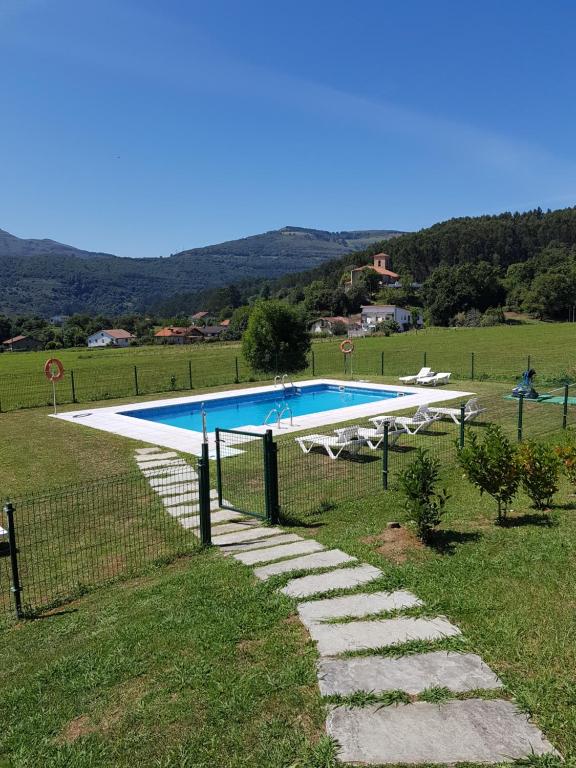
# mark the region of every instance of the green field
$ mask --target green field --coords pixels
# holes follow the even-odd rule
[[[126,766],[134,762],[166,768],[192,766],[333,768],[331,748],[321,740],[324,713],[314,677],[315,650],[295,618],[293,604],[273,591],[281,582],[257,584],[242,565],[225,560],[216,553],[198,552],[166,566],[151,562],[139,579],[103,587],[43,619],[0,630],[3,652],[0,756],[10,768],[37,766]],[[426,601],[427,610],[444,614],[463,628],[468,648],[482,655],[568,760],[576,759],[575,669],[576,589],[567,575],[574,569],[576,495],[564,479],[550,511],[536,513],[523,493],[516,498],[508,527],[494,526],[495,504],[469,486],[453,464],[459,427],[444,420],[413,437],[403,437],[389,455],[391,490],[382,490],[382,456],[362,450],[360,459],[333,462],[317,452],[305,457],[289,435],[277,441],[284,522],[290,530],[342,549],[383,569],[384,577],[369,589],[410,588]],[[9,438],[0,442],[0,496],[16,496],[133,472],[135,441],[49,418],[50,408],[0,413],[0,429]],[[394,479],[420,445],[426,447],[443,462],[443,480],[451,496],[441,529],[431,548],[419,546],[406,526],[399,542],[388,540],[387,521],[406,520]],[[409,361],[399,374],[413,369],[425,341],[431,366],[440,369],[433,356],[456,349],[447,339],[458,340],[463,355],[469,339],[489,346],[494,328],[475,331],[444,331],[360,341],[356,348],[379,358],[385,345],[385,363],[394,348]],[[262,509],[261,447],[256,443],[239,456],[224,462],[224,480],[230,500]],[[489,415],[471,428],[482,431],[488,418],[502,424],[512,438],[518,427],[518,402],[504,399],[511,382],[455,380],[453,388],[477,392]],[[509,339],[542,347],[554,367],[573,354],[568,340],[575,326],[532,325],[498,329]],[[563,441],[561,405],[525,403],[524,436]],[[181,355],[204,355],[204,350],[142,349],[93,353],[109,365],[151,353],[168,366]],[[491,362],[505,379],[511,344],[502,341]],[[317,342],[314,356],[340,359],[333,342]],[[563,336],[563,353],[537,338],[552,331]],[[12,356],[23,367],[43,361],[43,354]],[[40,531],[53,524],[40,505],[34,521]],[[210,347],[206,351],[232,360],[238,348]],[[576,406],[569,407],[570,433],[576,426]],[[371,380],[393,383],[396,377],[369,374]],[[102,531],[114,528],[114,519],[102,518]],[[84,507],[77,508],[76,525],[82,525]],[[83,528],[89,531],[94,512],[90,509]],[[49,691],[50,707],[41,706]]]
[[[355,339],[355,351],[346,364],[337,340],[319,340],[314,343],[307,373],[322,376],[397,376],[417,371],[424,363],[437,371],[451,371],[456,379],[515,381],[529,365],[536,369],[538,386],[557,386],[567,380],[576,381],[576,324],[528,323],[530,324],[471,329],[446,329],[436,328],[384,337]],[[179,391],[261,380],[262,376],[250,370],[244,363],[239,344],[211,344],[177,347],[163,346],[92,350],[63,350],[58,353],[66,369],[65,379],[56,388],[59,403],[92,401],[173,391]],[[51,389],[41,372],[48,353],[5,353],[0,356],[0,409],[5,410],[46,405],[51,401]]]

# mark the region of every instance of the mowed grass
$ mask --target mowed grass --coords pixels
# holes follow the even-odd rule
[[[315,340],[307,374],[347,377],[380,375],[394,376],[415,372],[425,364],[437,371],[451,371],[455,378],[504,381],[517,379],[529,364],[537,370],[540,384],[550,386],[576,380],[576,324],[529,323],[524,325],[469,329],[447,329],[435,328],[383,337],[374,337],[355,340],[355,353],[346,361],[339,349],[339,339]],[[58,402],[84,402],[173,391],[180,392],[203,387],[262,380],[266,377],[251,370],[244,362],[238,342],[181,346],[150,346],[121,349],[88,349],[62,350],[55,353],[64,363],[67,375],[57,388]],[[0,355],[0,408],[6,410],[47,405],[51,400],[51,387],[43,377],[42,368],[49,353],[7,353]]]
[[[294,620],[291,602],[261,585],[255,585],[247,568],[207,551],[138,580],[107,588],[43,619],[19,625],[0,634],[0,648],[3,661],[0,673],[0,765],[16,768],[119,768],[132,766],[258,768],[307,768],[323,765],[315,760],[322,751],[323,710],[315,679],[315,651],[300,623]]]
[[[136,581],[105,587],[52,616],[0,631],[4,657],[1,748],[9,766],[124,766],[137,761],[144,766],[286,766],[330,768],[330,748],[321,740],[323,713],[314,675],[315,651],[294,616],[293,605],[274,591],[288,576],[263,585],[253,580],[247,568],[204,551]],[[458,426],[440,421],[424,433],[402,439],[390,455],[391,490],[382,491],[380,454],[363,451],[370,461],[330,460],[320,454],[304,455],[288,435],[278,442],[287,528],[381,567],[384,576],[367,590],[407,587],[425,600],[427,611],[444,614],[464,630],[464,647],[478,653],[499,673],[511,692],[568,759],[576,759],[576,690],[573,677],[576,659],[576,588],[568,576],[574,569],[576,498],[564,480],[551,511],[538,515],[522,493],[515,502],[509,527],[494,526],[495,504],[469,486],[453,463]],[[73,481],[105,471],[132,469],[134,441],[48,418],[48,408],[0,415],[0,425],[19,434],[14,451],[0,445],[1,478],[9,471],[9,493],[32,491],[63,476]],[[394,478],[420,445],[443,458],[443,480],[452,497],[434,547],[422,548],[410,533]],[[517,403],[502,399],[510,385],[454,381],[454,388],[476,392],[513,437],[517,428]],[[256,449],[226,462],[228,489],[242,488],[242,501],[262,499]],[[528,404],[524,422],[526,435],[560,441],[561,406]],[[390,520],[402,520],[400,535],[385,530]],[[34,442],[32,470],[25,453]]]

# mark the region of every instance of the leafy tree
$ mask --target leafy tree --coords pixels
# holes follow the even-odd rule
[[[562,445],[556,447],[555,451],[561,462],[564,473],[571,485],[574,487],[574,491],[576,492],[576,442],[573,438],[568,440]]]
[[[0,315],[0,342],[12,337],[12,323],[10,319],[4,315]]]
[[[302,370],[308,366],[307,356],[311,345],[305,315],[282,301],[258,301],[252,309],[246,330],[242,339],[242,352],[247,363],[255,370],[267,373],[292,373]]]
[[[486,430],[482,442],[474,432],[469,433],[467,443],[458,453],[458,461],[469,481],[478,487],[480,494],[486,493],[496,500],[498,509],[497,522],[502,523],[506,517],[508,505],[517,492],[521,477],[520,466],[516,449],[504,434],[501,425],[489,425]]]
[[[425,542],[429,542],[432,536],[434,528],[439,525],[447,501],[449,497],[446,490],[437,491],[436,487],[439,479],[440,463],[438,459],[431,457],[426,449],[419,448],[416,457],[400,476],[400,487],[405,497],[405,508],[416,526],[418,537]]]
[[[251,310],[250,306],[245,305],[235,309],[231,317],[229,325],[225,334],[226,340],[240,340],[247,328]]]
[[[446,326],[458,312],[476,310],[480,312],[503,303],[505,299],[505,291],[497,268],[486,262],[470,265],[464,265],[456,268],[444,266],[435,269],[423,286],[423,294],[432,324]]]
[[[518,449],[518,457],[521,470],[522,485],[536,509],[544,509],[550,506],[553,496],[558,490],[558,479],[560,468],[560,460],[553,448],[545,444],[526,440]]]
[[[332,325],[331,331],[334,336],[344,336],[348,334],[348,329],[345,323],[341,321],[335,321]]]

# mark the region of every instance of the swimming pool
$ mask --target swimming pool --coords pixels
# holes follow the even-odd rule
[[[296,383],[300,393],[289,393],[287,401],[293,412],[293,424],[285,415],[279,428],[273,416],[266,427],[262,423],[277,401],[283,404],[283,391],[273,385],[262,385],[249,388],[187,395],[145,403],[132,403],[63,412],[50,417],[77,424],[79,428],[90,427],[150,444],[201,456],[203,437],[199,417],[202,403],[208,415],[208,440],[212,451],[214,446],[214,431],[216,427],[241,430],[261,434],[268,428],[277,436],[304,430],[315,430],[319,433],[333,430],[333,425],[343,422],[365,423],[372,416],[414,409],[421,405],[467,399],[475,393],[449,390],[441,387],[427,389],[423,387],[330,379],[309,379]]]
[[[286,409],[282,418],[285,423],[289,422],[291,412],[293,418],[383,401],[404,396],[405,392],[397,389],[393,390],[321,383],[302,386],[288,386],[285,390],[277,389],[272,391],[241,393],[200,401],[120,412],[121,415],[198,432],[202,431],[202,409],[206,411],[207,429],[212,433],[216,428],[231,429],[252,425],[261,426],[267,421],[273,427],[277,421],[277,416],[271,412],[275,409],[279,411]]]

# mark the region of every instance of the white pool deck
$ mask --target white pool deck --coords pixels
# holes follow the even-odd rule
[[[225,397],[250,393],[265,393],[279,389],[273,385],[255,387],[231,390],[130,404],[93,408],[65,412],[51,417],[56,418],[76,424],[109,432],[143,442],[198,456],[201,455],[202,433],[132,417],[125,414],[151,408],[212,401]],[[291,427],[288,420],[283,421],[280,430],[276,424],[262,425],[245,424],[236,428],[260,434],[271,428],[274,435],[282,435],[352,420],[365,420],[370,417],[443,401],[467,399],[475,393],[447,389],[443,387],[420,387],[377,384],[367,381],[345,381],[333,379],[312,379],[294,382],[297,387],[321,384],[329,384],[339,386],[405,392],[403,397],[341,408],[295,417]],[[214,433],[208,433],[210,447],[214,451],[215,439]]]

